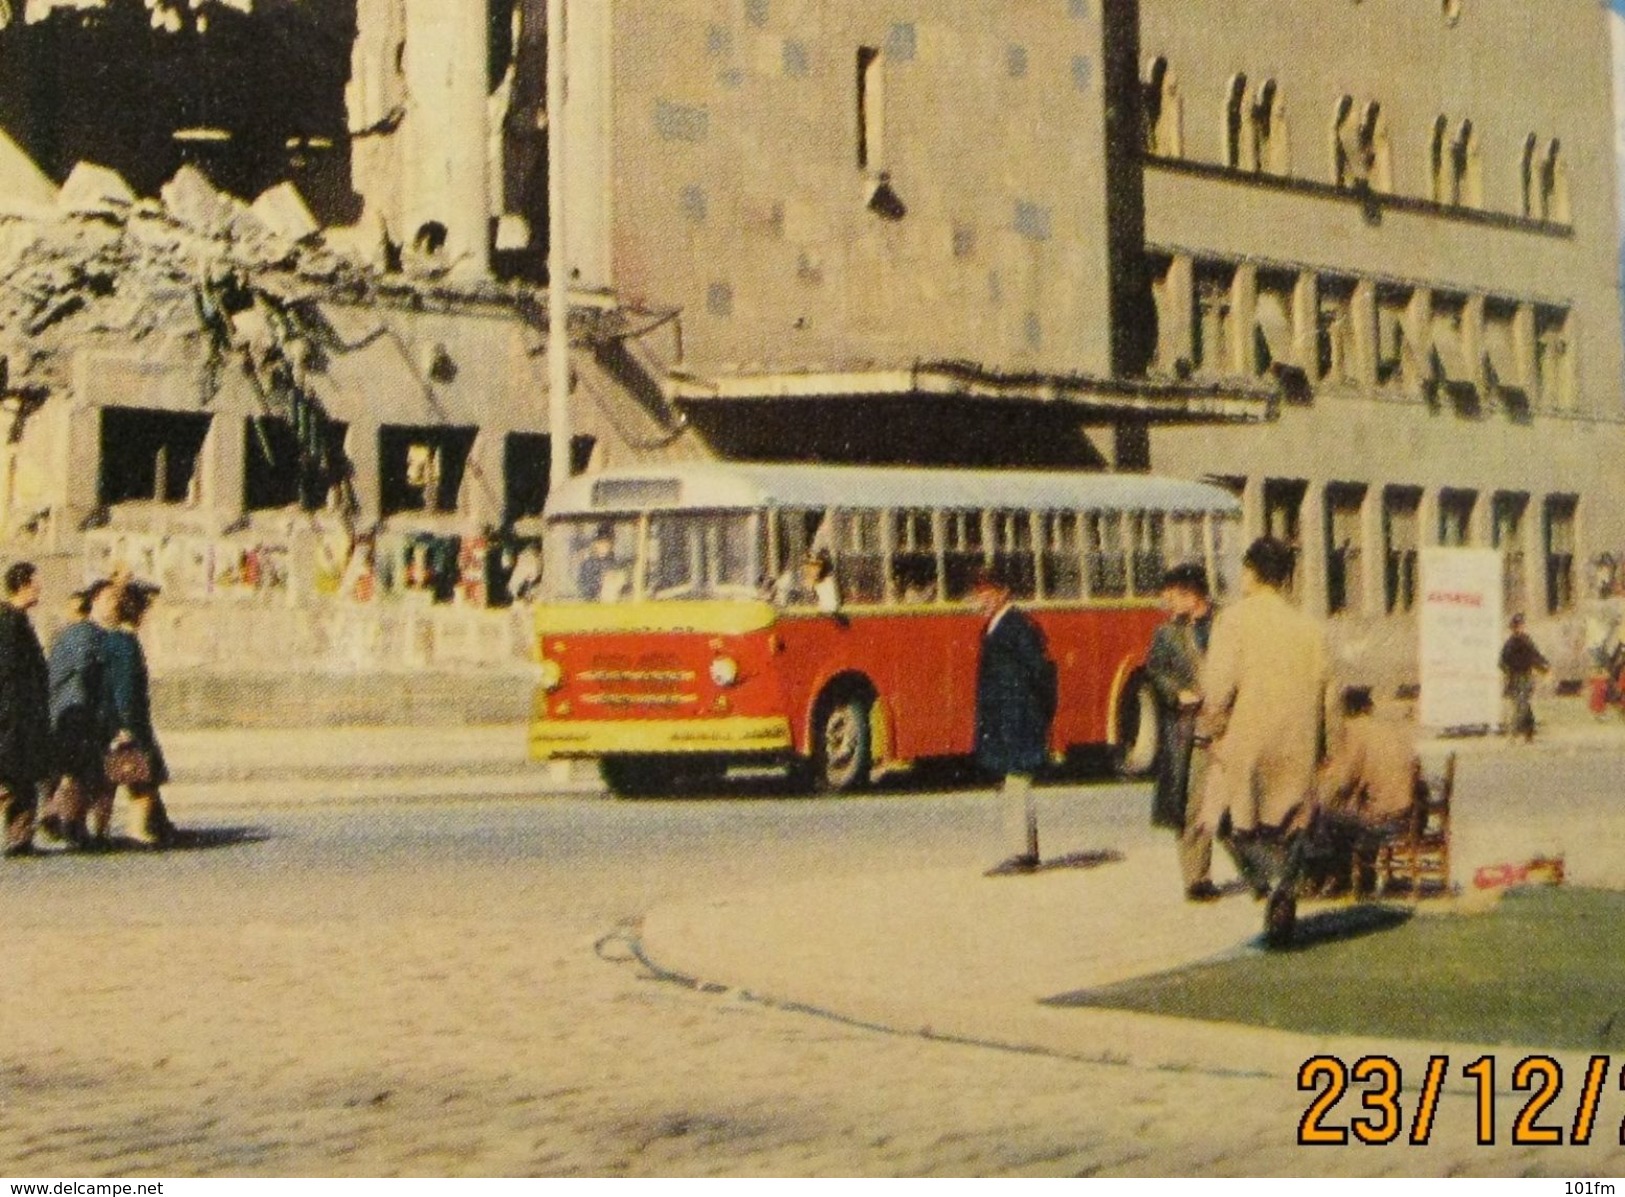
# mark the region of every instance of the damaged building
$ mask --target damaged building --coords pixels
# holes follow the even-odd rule
[[[123,560],[169,584],[153,655],[166,669],[238,667],[262,645],[269,663],[493,667],[523,659],[526,625],[501,607],[523,583],[550,462],[546,373],[549,137],[562,138],[575,466],[705,456],[1141,469],[1219,480],[1241,494],[1250,532],[1274,531],[1299,547],[1298,600],[1331,619],[1356,669],[1403,678],[1414,633],[1415,554],[1428,544],[1482,544],[1502,551],[1509,605],[1560,622],[1583,602],[1588,558],[1622,544],[1621,376],[1608,44],[1601,11],[1588,2],[1324,0],[1285,11],[1269,0],[652,0],[566,5],[566,108],[547,113],[545,0],[0,0],[0,336],[8,426],[0,511],[11,550],[59,563],[72,577]]]

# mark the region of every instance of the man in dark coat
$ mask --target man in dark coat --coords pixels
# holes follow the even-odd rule
[[[1524,616],[1520,613],[1513,616],[1510,623],[1511,633],[1500,652],[1499,665],[1506,679],[1506,692],[1513,704],[1513,715],[1507,732],[1513,740],[1521,737],[1527,742],[1532,741],[1536,728],[1532,702],[1535,685],[1535,673],[1549,670],[1549,663],[1526,631]]]
[[[1206,767],[1206,752],[1193,747],[1196,718],[1201,702],[1200,676],[1214,617],[1206,574],[1200,565],[1182,564],[1169,569],[1162,582],[1162,600],[1171,617],[1155,631],[1147,656],[1146,674],[1157,696],[1159,709],[1157,762],[1152,814],[1152,824],[1178,832],[1181,873],[1187,899],[1206,902],[1220,896],[1211,879],[1212,833],[1202,825],[1200,801],[1190,802],[1191,793],[1200,794]]]
[[[1057,673],[1047,654],[1043,634],[1036,624],[1013,605],[1011,579],[997,568],[981,571],[973,586],[972,599],[988,619],[983,632],[978,672],[975,753],[978,764],[987,772],[1002,777],[1006,817],[1014,839],[1017,827],[1025,831],[1024,843],[1008,863],[1011,867],[1031,869],[1040,862],[1033,776],[1048,760],[1050,730],[1056,709]]]
[[[0,792],[3,796],[5,831],[4,854],[9,857],[32,853],[39,784],[50,770],[47,662],[28,613],[39,601],[40,589],[34,564],[19,561],[6,570],[3,580],[3,599],[0,603]]]

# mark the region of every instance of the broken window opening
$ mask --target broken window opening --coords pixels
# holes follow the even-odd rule
[[[383,516],[412,512],[445,513],[458,511],[458,500],[477,429],[471,426],[410,426],[386,425],[379,427],[380,510]]]
[[[1438,544],[1443,547],[1469,547],[1472,543],[1472,520],[1478,497],[1476,491],[1452,489],[1440,490],[1438,505]]]
[[[1361,120],[1358,136],[1359,168],[1373,191],[1386,193],[1392,191],[1392,173],[1391,150],[1386,117],[1380,104],[1374,101],[1368,104]]]
[[[1546,500],[1544,508],[1544,536],[1546,564],[1546,597],[1548,614],[1557,615],[1573,610],[1575,598],[1574,564],[1576,549],[1576,519],[1578,500],[1576,496],[1553,495]]]
[[[1381,386],[1411,386],[1422,372],[1416,347],[1412,342],[1407,320],[1413,295],[1408,288],[1381,285],[1376,291],[1376,381]]]
[[[1193,348],[1196,369],[1209,374],[1233,374],[1237,371],[1235,348],[1233,297],[1236,269],[1232,263],[1200,263],[1196,269],[1195,302],[1196,318],[1193,322]]]
[[[1248,132],[1246,117],[1247,108],[1248,82],[1245,73],[1233,76],[1228,87],[1224,118],[1224,161],[1226,166],[1237,169],[1256,169],[1256,161],[1249,161],[1252,155],[1251,139],[1244,135]]]
[[[1263,534],[1287,545],[1292,554],[1292,572],[1282,592],[1291,597],[1298,596],[1302,562],[1301,556],[1302,534],[1301,516],[1308,485],[1305,480],[1266,478],[1263,485]]]
[[[1537,136],[1531,132],[1526,139],[1521,157],[1520,174],[1522,214],[1525,218],[1545,220],[1539,176],[1542,164],[1537,164],[1538,141]]]
[[[176,505],[195,505],[200,499],[199,463],[212,418],[206,414],[135,408],[109,407],[101,412],[98,500],[103,506],[142,501]]]
[[[1257,99],[1251,110],[1251,128],[1254,170],[1283,176],[1290,171],[1289,149],[1284,109],[1279,87],[1274,79],[1268,79],[1259,89]]]
[[[1435,122],[1430,145],[1429,175],[1431,201],[1440,204],[1453,204],[1458,202],[1454,184],[1454,175],[1450,168],[1448,118],[1441,114]]]
[[[1463,206],[1483,207],[1482,177],[1482,166],[1478,138],[1471,120],[1463,119],[1450,146],[1451,198],[1449,202]]]
[[[1566,309],[1542,306],[1535,309],[1535,363],[1537,391],[1542,405],[1552,410],[1566,410],[1573,407],[1576,396],[1576,382]]]
[[[1522,401],[1527,401],[1523,363],[1518,344],[1517,304],[1507,300],[1487,299],[1485,303],[1482,336],[1484,361],[1489,386],[1505,397],[1515,396]]]
[[[551,490],[551,436],[544,434],[510,432],[504,439],[504,495],[503,518],[506,527],[522,519],[540,517]],[[571,437],[570,464],[572,476],[585,472],[596,443],[595,438],[583,435]]]
[[[1362,565],[1363,555],[1363,515],[1367,489],[1364,485],[1333,483],[1326,487],[1327,610],[1329,615],[1360,615],[1364,606]]]
[[[883,124],[882,56],[879,48],[864,46],[858,48],[856,56],[856,72],[857,162],[859,169],[868,172],[880,171],[884,165]]]
[[[1152,155],[1176,158],[1182,156],[1182,118],[1177,79],[1165,58],[1158,57],[1153,60],[1146,78],[1142,84],[1143,104],[1143,135],[1146,152]]]
[[[1332,133],[1333,183],[1340,188],[1351,187],[1364,178],[1364,174],[1359,168],[1360,158],[1353,96],[1343,95],[1335,106]]]
[[[1385,558],[1385,608],[1388,614],[1409,613],[1414,607],[1418,577],[1419,529],[1419,515],[1422,493],[1420,488],[1393,486],[1385,489],[1383,497],[1383,527]]]
[[[1294,318],[1296,277],[1288,273],[1277,271],[1259,271],[1255,299],[1255,324],[1253,342],[1255,372],[1261,374],[1273,368],[1277,373],[1287,370],[1305,373],[1297,346],[1296,322]]]
[[[1540,165],[1540,186],[1539,215],[1542,220],[1563,224],[1571,223],[1570,201],[1567,171],[1562,159],[1560,142],[1553,138]]]
[[[1504,610],[1509,613],[1520,611],[1525,601],[1526,585],[1524,518],[1529,499],[1526,493],[1498,492],[1492,498],[1492,546],[1501,554]]]
[[[249,511],[272,510],[295,507],[308,512],[331,508],[338,499],[338,491],[349,477],[349,470],[343,447],[349,424],[314,416],[315,423],[307,420],[303,429],[285,417],[250,417],[244,422],[248,440],[243,480],[244,508]]]
[[[1327,384],[1357,381],[1357,339],[1354,315],[1355,282],[1344,278],[1322,278],[1319,282],[1319,292],[1316,319],[1316,366],[1319,378]]]
[[[1477,365],[1472,359],[1469,347],[1469,331],[1467,327],[1467,301],[1465,296],[1435,292],[1432,298],[1430,330],[1430,376],[1435,384],[1464,401],[1471,392],[1474,401],[1479,380]]]

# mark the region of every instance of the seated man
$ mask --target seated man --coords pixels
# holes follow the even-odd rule
[[[605,524],[596,529],[586,555],[579,564],[577,578],[577,593],[582,600],[590,602],[611,602],[620,598],[626,582],[624,565],[615,558],[614,532],[610,525]]]
[[[833,559],[828,551],[820,549],[808,552],[801,562],[797,574],[786,569],[774,588],[774,602],[780,606],[816,606],[820,612],[832,615],[841,607],[841,596],[835,575]]]
[[[1404,830],[1414,811],[1419,762],[1410,728],[1398,723],[1374,718],[1370,688],[1351,687],[1342,691],[1343,735],[1333,754],[1321,765],[1316,781],[1316,796],[1320,812],[1315,835],[1316,849],[1311,852],[1313,863],[1322,866],[1319,879],[1324,889],[1336,892],[1348,889],[1355,856],[1369,857],[1384,838]]]

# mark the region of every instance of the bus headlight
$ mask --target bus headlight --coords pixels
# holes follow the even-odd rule
[[[738,681],[739,669],[737,662],[729,656],[719,655],[712,660],[710,667],[710,676],[715,685],[722,687],[730,687]]]
[[[540,664],[540,685],[546,691],[551,692],[559,688],[563,680],[563,670],[558,662],[544,657]]]

